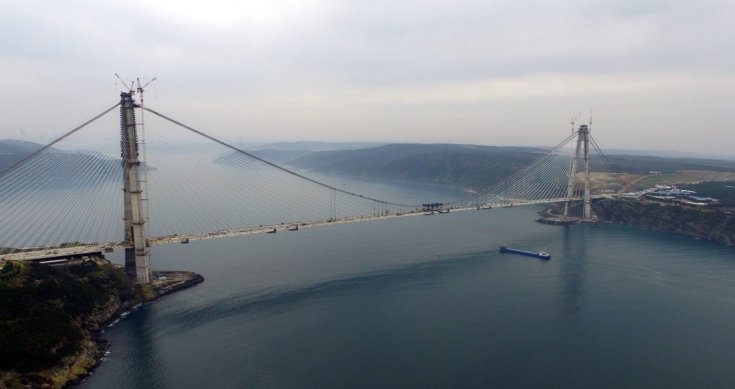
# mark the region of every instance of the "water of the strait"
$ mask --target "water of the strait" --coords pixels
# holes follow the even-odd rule
[[[111,354],[81,388],[267,388],[588,387],[735,387],[735,249],[707,242],[615,225],[550,226],[534,223],[536,207],[517,207],[324,226],[302,230],[153,247],[154,268],[198,271],[207,280],[201,285],[166,297],[129,315],[104,334],[111,343]],[[546,248],[554,257],[549,261],[497,252],[500,244],[532,250]]]

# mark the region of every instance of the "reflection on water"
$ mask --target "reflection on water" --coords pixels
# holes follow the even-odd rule
[[[574,319],[581,307],[583,294],[585,270],[585,265],[588,257],[587,246],[587,231],[589,226],[585,225],[579,226],[568,226],[561,226],[564,243],[561,257],[563,258],[560,267],[560,275],[562,286],[562,291],[563,311],[566,317]]]

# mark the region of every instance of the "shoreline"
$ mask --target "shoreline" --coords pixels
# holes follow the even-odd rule
[[[735,246],[735,231],[728,227],[726,219],[729,218],[729,213],[714,209],[698,209],[654,203],[644,203],[628,200],[604,200],[592,203],[593,213],[597,216],[593,224],[601,224],[618,225],[656,232],[661,232],[692,239],[708,241],[722,246],[731,247]],[[557,216],[554,206],[550,206],[538,213],[541,219]],[[578,223],[555,223],[538,220],[539,223],[561,225]]]
[[[144,286],[152,289],[156,294],[153,296],[145,296],[142,301],[135,300],[123,303],[110,317],[99,325],[97,330],[90,331],[90,339],[94,346],[94,350],[87,350],[83,349],[76,357],[72,366],[74,366],[78,360],[88,355],[84,352],[92,351],[94,363],[85,368],[85,373],[76,375],[76,378],[70,380],[60,386],[62,388],[72,388],[84,382],[94,371],[98,367],[106,360],[106,356],[110,354],[111,343],[104,337],[105,329],[111,328],[121,320],[146,305],[155,303],[161,298],[179,291],[187,289],[204,282],[204,277],[197,273],[184,271],[155,271],[156,274],[163,275],[167,278],[164,282],[159,281],[159,285],[154,282],[152,286]],[[167,281],[172,276],[173,281]]]
[[[82,315],[62,314],[71,316],[67,326],[74,326],[78,337],[75,353],[63,356],[53,365],[45,368],[26,370],[21,373],[14,369],[0,370],[0,388],[72,388],[83,382],[107,359],[112,345],[105,337],[105,332],[115,325],[121,320],[148,304],[156,303],[160,298],[197,285],[204,281],[204,277],[197,273],[185,271],[154,271],[153,281],[149,284],[143,285],[120,281],[127,279],[121,268],[114,266],[103,257],[67,266],[93,266],[82,264],[93,262],[97,266],[108,266],[103,272],[110,275],[112,282],[104,292],[106,299],[97,301],[95,308]],[[47,282],[57,277],[67,282],[71,281],[77,283],[84,282],[60,273],[53,273],[42,281]],[[26,279],[20,279],[18,287],[23,289]],[[23,270],[27,266],[21,262],[19,269]]]
[[[630,223],[626,223],[613,221],[607,221],[603,220],[596,223],[598,224],[611,225],[615,225],[633,228],[645,231],[649,231],[669,234],[680,237],[687,238],[694,240],[699,240],[713,243],[719,246],[730,247],[735,247],[735,243],[731,243],[723,242],[711,237],[695,235],[681,232],[667,230],[659,228],[638,225]]]

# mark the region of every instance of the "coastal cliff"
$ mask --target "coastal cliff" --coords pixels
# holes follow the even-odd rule
[[[659,231],[669,232],[690,237],[709,240],[722,244],[729,245],[735,244],[735,215],[722,209],[712,208],[696,208],[678,205],[661,204],[654,202],[646,202],[630,200],[606,200],[593,201],[593,212],[600,221],[627,225]]]
[[[122,269],[101,258],[77,263],[63,267],[56,267],[9,261],[0,270],[0,363],[0,387],[16,388],[61,388],[79,381],[97,366],[107,347],[106,342],[97,336],[100,328],[123,312],[144,302],[203,281],[202,276],[188,272],[166,272],[162,280],[148,287],[129,282]]]

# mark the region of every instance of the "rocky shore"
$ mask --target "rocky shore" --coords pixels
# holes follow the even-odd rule
[[[39,350],[24,357],[22,351],[35,347],[37,342],[31,342],[12,345],[4,352],[0,349],[0,359],[4,364],[0,369],[0,388],[65,388],[80,382],[92,372],[104,359],[109,345],[101,336],[103,329],[146,304],[154,301],[161,297],[203,282],[204,278],[197,273],[178,271],[156,271],[153,283],[144,286],[130,283],[125,277],[122,270],[103,259],[98,259],[92,264],[88,263],[73,265],[66,269],[41,269],[42,275],[33,274],[39,269],[27,264],[13,263],[10,267],[4,266],[0,275],[0,301],[22,298],[30,298],[38,290],[42,290],[41,296],[47,296],[49,301],[33,302],[42,309],[62,308],[56,319],[68,319],[69,325],[62,326],[66,332],[57,336],[58,327],[56,322],[43,323],[42,319],[30,317],[28,322],[23,323],[25,311],[8,312],[0,306],[0,330],[10,333],[21,333],[17,326],[27,326],[33,319],[40,328],[42,340],[50,338],[54,356],[59,357],[42,368],[36,368]],[[52,296],[54,288],[59,289],[62,284],[64,297]],[[77,308],[86,304],[88,300],[95,302],[89,310]],[[105,286],[94,291],[89,284]],[[5,344],[13,341],[8,338],[1,338]],[[43,307],[43,303],[48,303],[50,308]],[[50,335],[42,334],[44,328]],[[57,350],[68,350],[64,354]],[[82,268],[73,269],[74,265]]]
[[[692,207],[675,204],[664,204],[656,202],[621,199],[600,199],[592,202],[592,209],[595,223],[615,223],[655,231],[667,232],[697,239],[709,240],[724,245],[735,245],[735,212],[730,208],[704,207]],[[549,224],[571,224],[576,222],[571,218],[569,223],[554,223],[561,211],[561,205],[554,205],[539,212],[541,219],[536,221]],[[575,205],[574,214],[580,214],[579,206]]]
[[[726,245],[735,245],[735,216],[731,212],[716,208],[698,208],[672,204],[664,204],[632,200],[601,200],[593,203],[593,211],[600,221],[611,223],[622,224],[657,231],[669,232],[688,237],[707,240]]]

